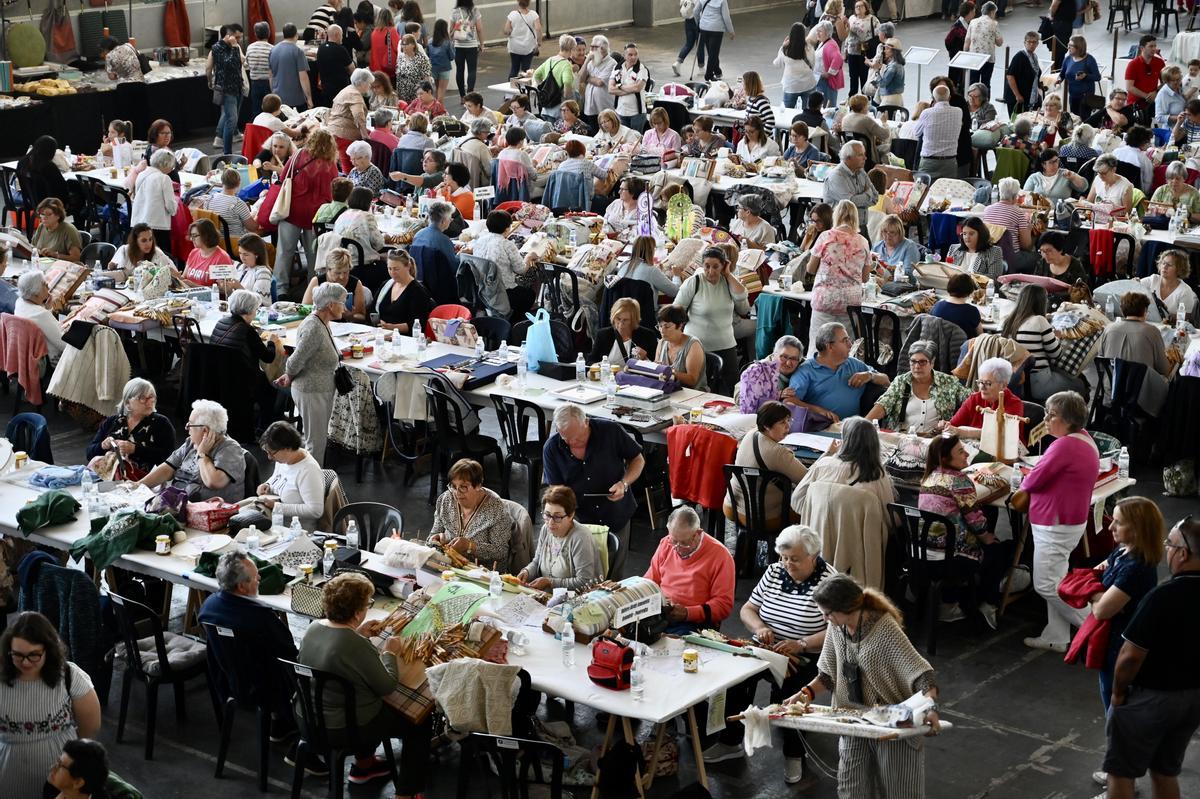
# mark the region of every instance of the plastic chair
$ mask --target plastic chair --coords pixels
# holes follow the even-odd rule
[[[226,166],[248,165],[249,160],[246,156],[232,153],[224,153],[219,155],[211,157],[210,166],[210,170],[216,170]]]
[[[376,399],[383,407],[383,421],[385,425],[385,454],[390,453],[398,457],[405,465],[404,486],[411,485],[415,477],[415,463],[430,452],[431,439],[428,433],[428,424],[424,421],[404,421],[395,418],[395,395],[398,378],[396,373],[383,373],[373,386]]]
[[[86,245],[83,249],[81,255],[81,262],[86,265],[99,260],[102,269],[108,269],[108,266],[115,256],[117,250],[116,246],[108,242],[100,241],[95,241]]]
[[[416,148],[398,148],[392,152],[388,170],[383,171],[386,178],[391,172],[399,172],[412,175],[421,174],[424,151]],[[414,191],[412,185],[403,181],[395,181],[388,177],[385,184],[389,188],[394,190],[401,194],[410,194]]]
[[[425,386],[425,391],[433,410],[436,427],[430,483],[430,505],[434,503],[439,487],[447,482],[446,474],[454,461],[459,458],[471,458],[482,462],[487,456],[495,456],[499,470],[504,469],[504,456],[498,441],[493,437],[467,432],[460,407],[452,400],[451,396],[430,381]]]
[[[905,122],[909,120],[910,116],[910,112],[908,108],[898,105],[881,105],[876,108],[878,113],[885,121],[893,119],[892,114],[899,122]]]
[[[427,317],[425,334],[428,340],[433,341],[435,338],[430,320],[437,319],[453,319],[458,318],[469,322],[473,320],[473,315],[470,309],[458,304],[441,304],[433,308]]]
[[[647,511],[652,530],[660,529],[659,521],[660,515],[665,523],[666,514],[670,512],[672,505],[669,477],[664,461],[659,461],[660,468],[645,468],[638,479],[630,489],[632,491],[642,490],[645,494]],[[634,439],[649,464],[656,451],[661,458],[663,454],[660,447],[648,452],[642,432],[632,425],[621,422],[622,429]],[[656,503],[654,499],[655,492],[661,492],[662,498],[661,503]]]
[[[365,251],[361,243],[355,239],[347,237],[343,237],[340,242],[340,246],[352,251],[352,268],[361,267],[366,264]]]
[[[171,661],[169,649],[175,642],[190,637],[163,630],[159,615],[145,605],[109,591],[121,638],[125,646],[126,662],[122,679],[122,691],[116,740],[120,743],[123,739],[132,685],[135,679],[146,685],[146,719],[144,759],[152,760],[156,732],[158,689],[160,685],[168,684],[174,687],[177,721],[182,725],[186,720],[185,688],[187,680],[206,674],[206,656],[198,657],[192,662]],[[153,638],[156,661],[147,664],[138,645],[139,635],[143,636],[148,631]]]
[[[376,542],[381,539],[390,536],[393,530],[403,532],[403,515],[398,509],[388,504],[376,502],[355,502],[344,506],[336,512],[331,526],[333,534],[344,535],[343,523],[353,518],[358,528],[360,540],[359,548],[365,551],[373,551]]]
[[[581,306],[578,274],[564,266],[540,261],[537,265],[541,286],[537,306],[546,307],[552,318],[567,322]],[[564,276],[570,286],[568,294],[564,294],[562,283]]]
[[[501,474],[502,496],[509,499],[512,465],[518,463],[526,466],[528,487],[528,505],[531,515],[535,516],[541,484],[543,448],[550,435],[550,427],[543,408],[526,400],[494,394],[491,397],[504,442],[506,453],[503,460]],[[530,440],[528,427],[531,419],[536,419],[535,438]]]
[[[861,338],[864,342],[863,361],[892,378],[896,375],[901,345],[901,325],[899,317],[895,312],[883,309],[863,306],[848,306],[846,310],[851,323],[851,336],[856,340]],[[891,324],[891,335],[888,345],[891,349],[891,356],[885,363],[880,360],[881,340],[881,331],[886,320]]]
[[[236,254],[235,243],[231,236],[230,229],[227,221],[219,214],[211,210],[200,208],[190,209],[194,219],[207,219],[213,223],[220,231],[225,244],[226,252],[230,254]],[[268,263],[274,263],[272,258]]]
[[[274,133],[270,128],[253,124],[248,122],[244,128],[242,156],[249,160],[254,158],[264,149],[266,144]]]
[[[730,499],[734,516],[733,523],[737,532],[736,560],[741,576],[747,576],[755,572],[757,550],[760,543],[766,543],[768,552],[772,552],[770,542],[788,521],[788,504],[794,487],[791,480],[781,473],[754,467],[746,467],[727,464],[724,468],[727,495]],[[783,513],[777,525],[769,526],[766,516],[766,491],[772,487],[781,492]],[[741,496],[740,501],[733,491],[735,484]],[[740,519],[746,519],[744,527]]]
[[[220,728],[215,778],[222,777],[232,735],[234,718],[239,707],[254,710],[258,721],[259,760],[258,765],[258,786],[261,793],[268,790],[270,740],[270,689],[265,682],[275,676],[261,672],[252,653],[257,642],[247,640],[234,630],[207,622],[202,622],[209,654],[209,683]]]
[[[80,236],[81,246],[81,251],[89,245],[92,241],[92,234],[85,230],[77,230],[78,235]]]
[[[484,339],[485,345],[489,351],[498,349],[501,343],[508,341],[511,332],[512,326],[508,320],[502,318],[489,316],[475,316],[472,321],[477,333]]]
[[[530,785],[547,786],[550,799],[562,799],[563,787],[564,753],[559,747],[543,741],[487,734],[475,732],[460,743],[462,753],[456,799],[466,799],[470,787],[490,782],[490,774],[495,773],[500,783],[500,792],[493,792],[490,785],[483,786],[483,795],[490,797],[500,796],[504,799],[513,799],[530,796]],[[542,763],[549,763],[551,770],[549,783],[545,780]],[[471,768],[472,763],[478,763],[477,767]]]
[[[329,796],[335,799],[342,799],[345,793],[345,759],[372,742],[360,739],[354,686],[349,681],[335,674],[280,658],[280,662],[295,685],[302,721],[302,733],[296,747],[291,799],[299,799],[306,765],[310,757],[326,754],[329,770]],[[344,730],[346,740],[343,746],[334,747],[331,742],[325,716],[326,705],[332,705],[340,699],[346,723]],[[384,736],[382,742],[390,768],[393,787],[399,792],[398,776],[390,737]],[[329,693],[330,685],[336,687],[336,692]]]
[[[685,126],[691,124],[691,118],[688,107],[681,98],[677,100],[667,99],[659,99],[654,101],[653,107],[658,108],[662,108],[667,112],[669,119],[669,127],[674,130],[679,131]]]
[[[51,442],[47,420],[40,413],[24,412],[12,417],[5,429],[5,437],[11,444],[14,451],[25,451],[30,458],[49,464],[54,464],[51,448]]]
[[[722,382],[723,362],[723,357],[715,353],[705,352],[705,362],[706,376],[710,392],[721,394],[725,393],[725,387]]]
[[[0,166],[0,194],[3,198],[3,209],[4,217],[3,222],[6,226],[9,221],[9,214],[13,215],[13,223],[24,232],[26,236],[32,235],[33,222],[36,217],[33,207],[24,196],[18,201],[12,190],[13,184],[17,179],[16,169],[9,167]]]
[[[896,534],[901,540],[901,554],[900,579],[910,587],[923,605],[921,612],[926,624],[926,650],[931,655],[936,655],[937,613],[940,605],[942,584],[948,576],[949,566],[953,562],[958,527],[943,515],[896,503],[889,503],[887,507],[893,518]],[[945,533],[944,559],[929,559],[929,533],[935,523],[940,523]],[[943,552],[935,547],[934,552]]]

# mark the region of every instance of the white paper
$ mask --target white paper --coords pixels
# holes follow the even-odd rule
[[[709,698],[706,725],[706,735],[712,735],[722,730],[726,727],[726,692],[722,691],[717,694]]]
[[[521,593],[502,606],[491,614],[510,627],[535,626],[540,626],[542,620],[546,615],[548,609],[531,596]]]
[[[746,646],[747,649],[752,652],[760,659],[767,663],[773,679],[777,685],[782,685],[787,673],[789,660],[787,656],[771,650],[760,647],[752,646]]]
[[[780,443],[786,446],[801,447],[814,450],[825,454],[837,439],[832,437],[809,433],[798,432],[787,435]]]

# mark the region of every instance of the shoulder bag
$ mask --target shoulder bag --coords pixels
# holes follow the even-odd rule
[[[350,373],[348,368],[343,364],[339,363],[334,372],[334,376],[335,388],[338,394],[345,395],[350,394],[354,387],[354,380]],[[335,352],[337,352],[340,360],[341,355],[331,331],[325,323],[318,320],[325,328]]]
[[[296,172],[302,170],[313,162],[312,158],[302,166],[295,166],[299,158],[299,152],[290,162],[271,205],[268,218],[271,224],[276,225],[290,217],[293,191],[293,179]],[[267,201],[271,200],[269,191]]]

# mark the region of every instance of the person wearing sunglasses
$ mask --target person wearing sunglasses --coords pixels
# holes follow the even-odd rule
[[[604,576],[598,545],[590,530],[575,519],[576,499],[574,491],[567,486],[551,485],[543,491],[543,514],[544,524],[532,561],[519,572],[518,578],[532,588],[544,591],[560,588],[577,591]]]
[[[1200,522],[1189,515],[1170,530],[1164,543],[1171,578],[1148,592],[1124,630],[1124,640],[1116,661],[1108,724],[1108,745],[1103,765],[1107,776],[1107,796],[1116,799],[1133,799],[1136,779],[1150,769],[1154,796],[1181,796],[1178,778],[1187,746],[1200,724],[1200,695],[1195,686],[1195,664],[1200,657],[1200,618],[1194,611],[1200,604]]]
[[[669,619],[668,634],[683,635],[710,628],[716,629],[732,613],[735,587],[735,567],[732,555],[722,542],[702,530],[699,517],[693,509],[685,505],[677,508],[667,520],[667,535],[661,539],[644,576],[660,586],[663,596],[663,611]]]
[[[65,645],[49,620],[40,613],[27,611],[17,615],[0,639],[0,706],[3,710],[4,722],[0,735],[0,792],[11,799],[31,799],[42,796],[49,765],[58,760],[65,744],[79,737],[92,738],[99,733],[101,722],[101,706],[90,676],[67,658]]]

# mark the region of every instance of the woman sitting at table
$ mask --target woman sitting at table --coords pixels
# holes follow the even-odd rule
[[[15,169],[29,196],[22,198],[29,206],[33,206],[50,197],[71,199],[71,189],[54,159],[58,151],[57,139],[49,135],[43,135],[36,138],[26,154],[16,161]]]
[[[636,228],[638,221],[638,199],[643,192],[647,190],[647,183],[643,178],[628,176],[622,179],[618,191],[618,197],[607,206],[604,215],[606,226],[619,236]]]
[[[1096,129],[1105,130],[1124,130],[1136,117],[1137,109],[1127,103],[1128,93],[1124,88],[1114,88],[1109,95],[1109,102],[1086,119],[1086,123]]]
[[[963,221],[960,236],[960,243],[952,245],[948,250],[946,262],[972,273],[983,275],[994,280],[1005,273],[1005,264],[1001,245],[993,242],[987,225],[980,217],[972,216]]]
[[[742,246],[757,249],[763,249],[776,242],[776,231],[774,226],[762,217],[762,200],[758,195],[748,194],[739,197],[737,205],[736,218],[730,223],[730,232],[739,239]]]
[[[672,299],[678,294],[679,286],[664,270],[655,265],[657,242],[652,236],[639,236],[633,241],[631,257],[613,272],[611,278],[612,282],[625,278],[642,281],[650,284],[654,293],[655,308],[662,294]],[[683,266],[672,269],[671,275],[682,280],[685,276]]]
[[[891,430],[908,431],[915,427],[919,434],[933,432],[940,422],[949,421],[968,396],[967,390],[957,378],[935,370],[936,345],[930,340],[918,340],[909,347],[908,356],[909,371],[900,372],[866,415],[867,420],[880,420],[881,426]]]
[[[278,508],[287,520],[298,517],[305,529],[312,530],[316,522],[324,514],[325,487],[321,466],[302,446],[302,437],[293,425],[285,421],[275,421],[266,428],[259,441],[260,446],[270,461],[274,463],[274,469],[269,479],[256,487],[257,502],[272,512]]]
[[[1036,264],[1033,273],[1038,276],[1053,278],[1069,285],[1073,285],[1080,280],[1088,283],[1088,276],[1078,257],[1072,254],[1073,245],[1067,233],[1057,230],[1047,230],[1038,240],[1038,248],[1041,258]]]
[[[861,417],[855,416],[841,420],[841,441],[835,440],[826,453],[810,466],[808,471],[792,493],[791,506],[794,511],[801,513],[810,485],[820,482],[830,482],[864,489],[876,496],[883,506],[896,501],[896,495],[891,478],[883,468],[879,435],[872,423]]]
[[[1023,187],[1026,192],[1036,193],[1050,200],[1068,199],[1086,191],[1088,187],[1086,179],[1070,170],[1060,167],[1060,153],[1052,147],[1042,151],[1038,156],[1036,163],[1037,170],[1029,175]]]
[[[1153,182],[1154,164],[1145,151],[1154,143],[1154,135],[1150,129],[1141,125],[1134,125],[1126,133],[1124,143],[1110,152],[1120,162],[1124,162],[1139,169],[1141,177],[1140,185],[1136,186],[1149,196]]]
[[[1021,116],[1016,119],[1012,126],[1012,131],[1001,138],[999,147],[1020,150],[1028,157],[1031,166],[1045,145],[1043,139],[1034,139],[1033,124],[1029,116]]]
[[[670,127],[670,119],[666,110],[661,107],[655,107],[650,112],[648,119],[649,127],[643,135],[640,152],[644,154],[653,154],[658,155],[662,158],[664,168],[672,168],[678,165],[682,148],[682,141],[680,135]]]
[[[946,289],[948,296],[938,300],[930,311],[930,315],[952,322],[960,327],[969,339],[982,332],[982,323],[979,309],[970,301],[978,285],[969,274],[955,273],[948,279]]]
[[[487,215],[485,228],[471,244],[472,255],[489,260],[495,265],[509,300],[512,320],[523,320],[533,304],[535,287],[537,282],[536,255],[532,252],[523,257],[514,242],[505,235],[512,226],[513,218],[507,211],[495,210]]]
[[[553,130],[560,134],[572,134],[589,137],[592,133],[591,129],[585,121],[581,119],[579,106],[575,100],[565,100],[559,108],[561,115],[553,124]]]
[[[996,629],[996,615],[1001,596],[1002,581],[1012,561],[1012,541],[997,541],[992,529],[994,524],[980,506],[975,485],[964,471],[969,463],[969,454],[957,435],[937,435],[929,442],[918,502],[919,509],[942,515],[955,526],[954,559],[948,570],[959,579],[972,581],[973,588],[943,588],[939,621],[950,622],[965,619],[963,603],[975,596],[979,598],[978,610],[991,629]],[[945,550],[947,530],[939,522],[930,528],[929,549]]]
[[[1097,157],[1094,163],[1096,177],[1088,196],[1088,202],[1107,204],[1113,206],[1114,215],[1124,216],[1133,206],[1133,184],[1118,173],[1116,167],[1118,159],[1113,154],[1105,154]]]
[[[1179,308],[1183,307],[1185,316],[1191,317],[1194,313],[1197,305],[1197,295],[1184,281],[1190,274],[1190,259],[1183,250],[1173,249],[1160,253],[1157,263],[1158,273],[1140,279],[1141,283],[1151,290],[1155,298],[1163,304],[1167,311],[1168,323],[1173,323]]]
[[[694,135],[690,142],[685,142],[683,146],[683,156],[690,157],[715,158],[719,150],[727,146],[725,137],[721,134],[713,132],[714,127],[712,117],[701,116],[696,118],[692,124]]]
[[[446,164],[442,182],[435,191],[437,196],[453,205],[465,221],[476,219],[477,203],[470,184],[471,177],[469,169],[465,164],[454,162]]]
[[[426,114],[430,120],[448,114],[442,102],[437,99],[434,93],[434,85],[426,79],[418,85],[415,98],[407,105],[407,113],[411,114],[418,113]]]
[[[331,250],[326,261],[324,273],[314,277],[307,286],[302,301],[303,305],[312,303],[315,289],[326,282],[336,283],[344,287],[347,292],[345,303],[345,309],[349,316],[349,321],[364,322],[367,318],[365,302],[364,288],[360,280],[351,274],[353,263],[352,255],[348,249],[340,247]]]
[[[679,382],[682,386],[702,391],[708,391],[705,349],[698,339],[685,333],[684,329],[688,322],[689,316],[686,309],[677,305],[664,305],[657,312],[658,329],[662,339],[658,344],[654,359],[657,363],[670,365],[673,379]]]
[[[82,240],[78,231],[72,223],[66,221],[66,211],[61,200],[55,197],[47,197],[37,204],[37,213],[40,223],[31,240],[32,247],[38,250],[41,257],[51,258],[79,263],[82,249]]]
[[[45,339],[49,358],[52,364],[57,363],[66,346],[62,338],[63,326],[48,307],[50,293],[44,273],[38,269],[28,269],[17,278],[17,298],[14,304],[14,315],[32,322],[37,326]]]
[[[972,146],[981,149],[987,149],[994,148],[998,142],[1000,137],[999,129],[992,129],[992,123],[996,122],[997,112],[995,107],[990,100],[990,88],[982,83],[974,83],[969,86],[966,93],[966,98],[970,114],[972,138]]]
[[[641,135],[635,131],[621,124],[620,120],[616,112],[610,109],[606,109],[598,115],[599,129],[594,138],[594,144],[598,153],[607,153],[619,151],[633,153],[637,152],[641,141]]]
[[[744,126],[744,134],[738,144],[736,152],[737,163],[753,163],[758,162],[768,157],[776,157],[780,155],[778,146],[773,139],[767,135],[763,122],[756,116],[748,116]]]
[[[274,180],[279,180],[286,165],[294,153],[294,148],[291,138],[283,133],[276,133],[268,140],[266,148],[259,152],[252,163],[262,178]]]
[[[797,459],[793,451],[780,443],[791,431],[792,413],[788,406],[781,402],[772,400],[762,404],[756,414],[756,431],[746,434],[739,443],[733,465],[768,470],[784,475],[791,484],[799,483],[808,471],[805,465]],[[764,503],[763,510],[767,530],[778,530],[787,523],[791,514],[787,506],[788,498],[774,485],[768,485],[763,496]],[[730,490],[725,498],[723,510],[726,518],[747,525],[745,499],[739,481],[730,482]],[[735,518],[734,507],[741,510],[740,518]]]
[[[215,281],[211,276],[212,266],[233,265],[232,257],[220,245],[220,236],[215,225],[207,217],[195,221],[188,227],[188,238],[192,241],[193,249],[187,257],[183,278],[190,286],[212,286]]]
[[[394,108],[404,111],[408,108],[408,104],[400,98],[395,89],[391,77],[388,73],[382,70],[375,70],[373,74],[372,90],[367,99],[368,109],[373,112],[385,108]]]
[[[346,176],[355,187],[360,187],[370,191],[373,197],[377,197],[384,184],[384,176],[381,170],[372,163],[372,153],[371,148],[367,141],[359,140],[350,143],[346,148],[346,155],[352,166]]]
[[[1200,222],[1200,192],[1188,183],[1188,169],[1184,162],[1174,161],[1167,166],[1165,171],[1166,183],[1155,190],[1151,197],[1147,216],[1158,214],[1171,217],[1179,206],[1187,210],[1189,224]]]
[[[1085,123],[1076,127],[1070,141],[1059,146],[1058,151],[1061,158],[1073,159],[1079,163],[1083,163],[1099,155],[1100,151],[1092,147],[1096,134],[1096,130],[1092,125]]]
[[[905,236],[905,226],[900,217],[894,214],[889,214],[881,221],[878,232],[880,239],[872,248],[871,252],[879,257],[880,265],[875,272],[886,281],[907,281],[911,277],[912,267],[921,257],[917,244]]]
[[[1019,417],[1024,413],[1022,400],[1007,387],[1013,376],[1013,364],[1003,357],[985,359],[978,367],[977,391],[969,395],[962,405],[950,420],[939,424],[939,430],[967,439],[979,439],[982,431],[984,410],[1002,407],[1005,413]],[[1020,422],[1020,438],[1024,440],[1024,423]]]
[[[522,569],[517,576],[523,583],[536,590],[549,591],[558,588],[576,591],[604,577],[601,570],[602,564],[597,544],[590,530],[575,519],[577,503],[575,493],[569,486],[551,485],[543,491],[543,526],[532,561]]]
[[[588,158],[586,146],[578,140],[569,140],[562,145],[567,157],[558,165],[556,171],[581,175],[584,179],[584,189],[587,202],[584,209],[590,208],[595,193],[595,180],[607,178],[609,171]]]
[[[1046,95],[1041,108],[1033,114],[1031,120],[1035,128],[1039,128],[1045,132],[1044,139],[1052,135],[1056,135],[1059,141],[1070,139],[1072,128],[1078,122],[1069,111],[1064,110],[1062,98],[1060,94],[1055,93]]]
[[[435,514],[429,538],[431,543],[452,547],[462,554],[483,564],[496,564],[503,568],[509,561],[513,523],[498,495],[483,485],[484,470],[481,464],[471,459],[460,459],[452,465],[447,475],[448,487],[438,498],[435,504]]]
[[[153,384],[142,378],[133,378],[126,383],[116,413],[102,422],[86,451],[89,467],[94,469],[93,463],[113,450],[126,465],[120,474],[126,479],[139,479],[168,457],[175,448],[176,434],[173,425],[168,417],[156,411],[157,393]]]
[[[637,300],[629,297],[622,297],[615,301],[610,310],[610,326],[599,330],[587,360],[589,364],[599,363],[605,356],[609,357],[610,363],[624,364],[631,358],[646,360],[657,351],[658,339],[654,331],[641,325],[641,308]]]
[[[792,163],[797,177],[804,177],[810,162],[827,162],[831,160],[829,156],[812,143],[809,138],[810,130],[809,126],[801,121],[795,121],[791,125],[789,133],[789,145],[783,153],[783,157]]]
[[[310,624],[305,632],[297,657],[298,662],[311,668],[331,673],[349,682],[355,689],[356,738],[364,745],[355,755],[349,771],[350,782],[365,783],[389,776],[392,765],[373,754],[384,738],[401,738],[396,799],[413,799],[424,790],[430,766],[431,718],[416,726],[407,720],[401,710],[409,699],[398,690],[396,656],[403,640],[395,635],[377,649],[369,638],[380,633],[381,620],[365,622],[376,589],[370,579],[359,573],[343,573],[335,576],[323,585],[321,602],[324,618]],[[347,737],[344,702],[327,701],[323,709],[331,745],[344,747]]]
[[[227,297],[239,289],[246,289],[258,295],[264,305],[272,303],[273,268],[268,258],[265,240],[256,234],[248,233],[238,238],[237,244],[239,263],[235,265],[234,277],[222,282],[222,293]]]
[[[369,190],[362,187],[354,187],[348,195],[345,210],[337,216],[333,223],[332,232],[340,238],[351,238],[362,247],[364,263],[373,263],[381,258],[379,251],[389,244],[396,244],[400,237],[385,235],[380,231],[377,218],[371,207],[373,196]]]
[[[1005,319],[1000,331],[1002,335],[1016,342],[1028,351],[1031,366],[1027,372],[1028,398],[1033,401],[1039,401],[1061,390],[1072,390],[1084,392],[1086,388],[1084,381],[1059,369],[1057,363],[1060,352],[1060,342],[1047,316],[1048,296],[1044,286],[1032,284],[1024,287],[1018,296],[1014,309]]]
[[[890,151],[891,131],[887,126],[869,114],[869,100],[865,95],[855,94],[848,99],[848,111],[841,119],[840,124],[842,133],[852,133],[867,136],[871,143],[867,151],[872,161],[881,160],[881,156]]]
[[[199,399],[192,402],[192,410],[185,428],[188,436],[184,443],[172,452],[165,461],[151,470],[139,483],[152,488],[166,483],[187,493],[190,501],[201,501],[217,497],[234,503],[248,496],[244,482],[246,462],[245,452],[238,442],[226,435],[229,414],[221,405],[210,400]]]
[[[140,223],[131,227],[125,244],[118,248],[108,265],[110,270],[124,272],[127,277],[131,277],[135,267],[146,262],[155,267],[173,269],[174,265],[170,257],[157,246],[154,231],[146,223]]]
[[[395,249],[388,252],[387,261],[388,280],[381,288],[376,304],[376,310],[379,315],[379,327],[411,336],[414,319],[423,325],[436,304],[423,284],[416,279],[416,264],[407,250]]]

